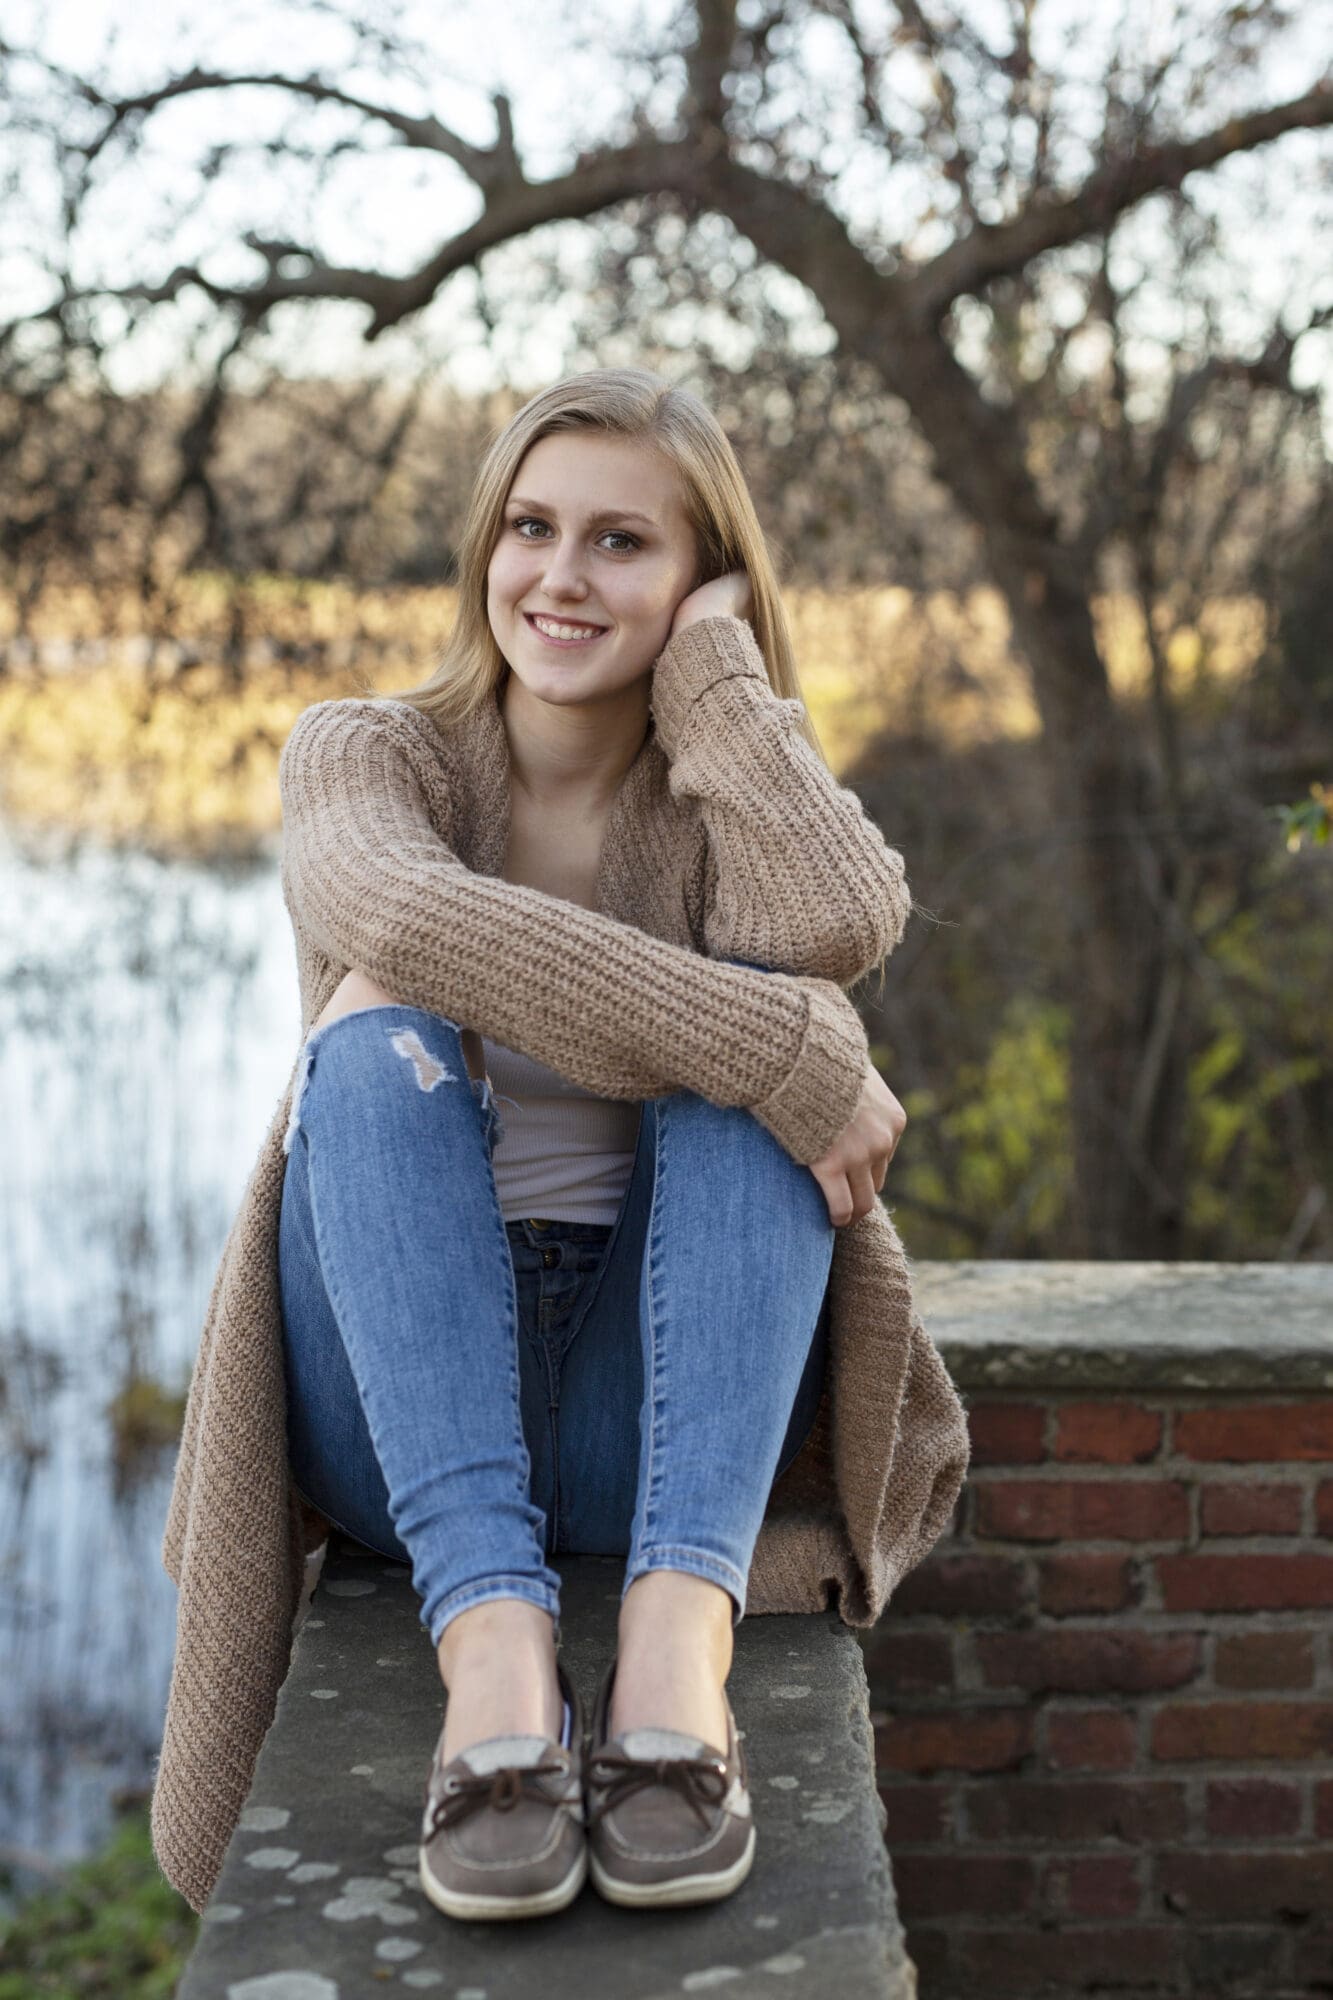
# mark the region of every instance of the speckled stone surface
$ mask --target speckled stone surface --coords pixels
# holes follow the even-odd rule
[[[248,1800],[175,2000],[356,2000],[389,1992],[438,1995],[440,2000],[648,2000],[721,1991],[731,2000],[912,2000],[916,1983],[897,1919],[874,1777],[862,1650],[835,1614],[746,1617],[737,1629],[729,1695],[747,1747],[757,1828],[756,1864],[740,1890],[718,1904],[663,1911],[626,1911],[603,1902],[589,1882],[573,1905],[554,1917],[502,1924],[458,1923],[435,1910],[418,1887],[416,1839],[427,1771],[443,1713],[443,1691],[407,1573],[335,1536],[309,1608]],[[589,1707],[614,1645],[623,1560],[581,1557],[555,1560],[562,1577],[562,1659]]]
[[[1006,1389],[1320,1391],[1333,1388],[1333,1264],[962,1260],[913,1262],[913,1294],[918,1309],[960,1392]]]

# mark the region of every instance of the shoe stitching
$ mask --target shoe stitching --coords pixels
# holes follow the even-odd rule
[[[582,1822],[567,1805],[553,1808],[552,1820],[548,1835],[541,1846],[510,1857],[487,1860],[459,1853],[452,1842],[445,1841],[445,1852],[453,1865],[478,1875],[507,1873],[549,1859],[561,1844],[567,1823],[582,1833]],[[422,1844],[428,1854],[442,1835],[437,1834]],[[451,1829],[443,1829],[445,1835]]]

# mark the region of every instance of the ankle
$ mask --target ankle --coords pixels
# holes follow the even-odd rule
[[[610,1698],[609,1734],[614,1737],[636,1727],[655,1726],[681,1730],[721,1749],[727,1742],[727,1706],[724,1691],[732,1660],[734,1600],[724,1588],[691,1573],[664,1569],[644,1572],[624,1592],[620,1610],[616,1672]]]
[[[721,1688],[730,1670],[733,1652],[733,1599],[723,1588],[689,1573],[664,1570],[644,1573],[631,1584],[622,1601],[618,1629],[618,1657],[632,1668],[671,1665],[675,1671],[712,1677]]]
[[[493,1671],[498,1661],[520,1667],[549,1668],[553,1677],[555,1666],[554,1622],[550,1614],[523,1599],[490,1599],[456,1614],[440,1635],[436,1650],[438,1667],[447,1690],[472,1673]]]

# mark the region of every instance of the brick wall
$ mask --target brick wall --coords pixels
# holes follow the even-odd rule
[[[1279,2000],[1333,1995],[1333,1396],[1322,1394],[971,1392],[963,1385],[975,1455],[952,1532],[902,1585],[866,1645],[887,1843],[922,2000],[1117,1992]]]

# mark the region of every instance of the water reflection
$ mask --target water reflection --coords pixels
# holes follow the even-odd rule
[[[37,853],[0,827],[0,1654],[0,1867],[11,1866],[20,1892],[37,1881],[21,1860],[67,1862],[95,1848],[110,1828],[114,1793],[148,1787],[160,1737],[170,1668],[176,1593],[159,1560],[179,1414],[218,1256],[261,1138],[285,1085],[300,1029],[294,957],[274,859],[211,867],[83,848]]]

